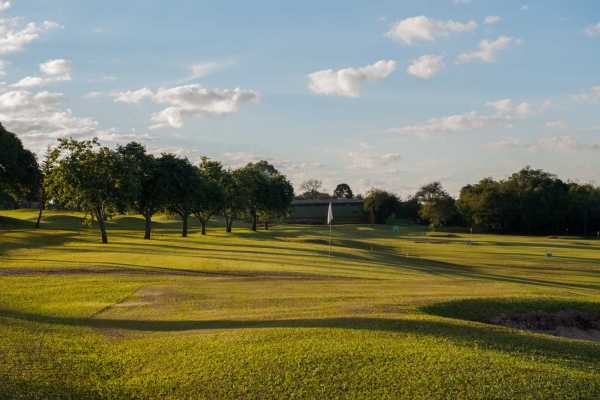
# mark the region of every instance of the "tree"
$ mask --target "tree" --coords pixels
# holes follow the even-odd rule
[[[378,224],[383,224],[392,215],[397,211],[400,204],[398,197],[396,195],[380,189],[371,189],[366,195],[363,205],[364,210],[369,213],[371,221]]]
[[[201,225],[201,234],[206,235],[206,226],[212,216],[219,212],[223,206],[225,195],[223,179],[226,173],[221,163],[216,161],[212,161],[205,157],[203,157],[198,169],[200,187],[196,192],[196,196],[192,211],[194,215],[199,221]]]
[[[117,150],[121,157],[126,169],[131,175],[132,178],[128,197],[126,200],[127,206],[144,216],[145,224],[144,239],[148,240],[151,239],[152,224],[152,216],[165,207],[167,199],[165,169],[162,168],[161,159],[157,159],[152,155],[147,153],[143,145],[135,142],[131,142],[124,146],[119,146]]]
[[[195,167],[191,164],[187,158],[180,158],[170,154],[163,154],[159,161],[159,167],[162,172],[164,181],[164,188],[167,198],[166,204],[168,209],[178,215],[182,221],[182,237],[187,237],[188,233],[188,220],[194,208],[197,196],[197,192],[200,188],[201,184],[199,175]]]
[[[262,194],[259,204],[259,213],[263,219],[265,230],[269,230],[269,224],[272,219],[286,215],[289,210],[294,197],[294,190],[292,185],[285,176],[278,173],[270,176],[265,190]]]
[[[225,171],[222,177],[223,201],[222,208],[222,212],[225,219],[226,228],[226,232],[231,233],[234,219],[239,218],[246,208],[247,200],[246,201],[247,192],[240,179],[241,174],[240,169],[232,171],[230,170]]]
[[[303,193],[298,197],[305,199],[316,199],[331,198],[327,193],[323,193],[320,191],[322,187],[322,181],[315,179],[309,179],[301,184],[301,189]]]
[[[419,213],[421,218],[429,223],[434,227],[443,226],[449,223],[458,216],[454,199],[445,191],[439,182],[434,182],[424,186],[417,192],[415,196],[418,200],[420,205],[420,209]]]
[[[341,198],[352,199],[354,196],[352,191],[349,185],[345,183],[342,183],[337,185],[336,189],[334,190],[333,197],[337,198]]]
[[[269,209],[269,192],[271,183],[274,177],[278,176],[279,173],[274,166],[265,161],[260,161],[256,163],[250,163],[238,171],[238,175],[243,191],[243,195],[246,205],[246,211],[251,220],[251,230],[257,231],[258,216],[259,212]]]
[[[36,222],[36,228],[40,227],[43,211],[45,209],[49,196],[52,191],[49,186],[50,184],[49,178],[52,172],[53,165],[56,163],[59,152],[55,148],[54,150],[48,145],[39,173],[38,194],[39,202],[38,207],[38,216]]]
[[[0,193],[10,205],[15,206],[19,201],[24,199],[29,200],[37,198],[39,194],[39,184],[40,180],[38,163],[34,154],[30,151],[24,148],[20,139],[13,133],[6,131],[0,123]]]
[[[54,155],[56,162],[47,178],[49,187],[53,188],[52,193],[63,205],[79,208],[89,212],[97,219],[101,235],[102,243],[108,243],[105,221],[108,210],[119,201],[119,189],[121,185],[117,172],[120,167],[116,153],[108,148],[100,145],[97,139],[79,141],[71,138],[67,139],[59,139],[59,144]]]

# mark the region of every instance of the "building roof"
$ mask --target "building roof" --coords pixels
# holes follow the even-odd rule
[[[333,204],[356,204],[358,205],[363,203],[363,199],[353,199],[337,198],[332,199],[308,199],[296,200],[292,201],[292,205],[327,205],[331,202]]]

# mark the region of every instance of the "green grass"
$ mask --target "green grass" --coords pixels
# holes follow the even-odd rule
[[[128,215],[109,222],[109,245],[100,244],[97,229],[81,225],[80,214],[47,213],[42,229],[33,229],[35,210],[0,211],[0,270],[0,398],[141,398],[383,398],[432,399],[465,398],[600,399],[600,343],[519,331],[484,323],[490,318],[510,310],[571,308],[600,311],[600,241],[578,239],[432,233],[408,226],[393,234],[391,227],[341,226],[333,228],[333,255],[330,259],[327,227],[285,226],[255,233],[239,227],[229,236],[220,227],[212,226],[203,238],[194,224],[189,238],[180,238],[176,221],[158,218],[152,242],[143,240],[143,220]]]

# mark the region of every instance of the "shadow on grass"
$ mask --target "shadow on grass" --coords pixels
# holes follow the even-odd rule
[[[7,309],[0,309],[0,317],[40,323],[79,327],[85,327],[101,329],[117,329],[146,332],[165,332],[250,329],[305,328],[340,329],[394,332],[415,335],[421,335],[452,340],[458,344],[468,346],[476,345],[513,354],[526,354],[563,360],[567,358],[579,362],[583,361],[597,364],[600,359],[600,345],[589,342],[566,340],[544,335],[534,335],[498,327],[464,324],[435,320],[415,320],[405,319],[340,317],[340,318],[267,320],[139,320],[61,317],[42,315]]]
[[[534,311],[542,311],[552,313],[566,310],[596,313],[600,312],[600,304],[596,302],[586,301],[576,301],[568,299],[546,298],[534,298],[530,299],[516,298],[495,298],[490,299],[470,299],[458,300],[434,304],[429,306],[423,307],[420,310],[426,313],[439,316],[487,323],[492,319],[500,315],[523,313]]]

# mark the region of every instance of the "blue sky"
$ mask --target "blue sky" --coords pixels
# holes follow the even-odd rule
[[[110,145],[138,139],[154,152],[172,151],[195,160],[205,154],[233,167],[258,159],[268,159],[289,176],[297,186],[308,177],[322,179],[326,190],[345,180],[359,193],[378,186],[406,195],[432,180],[439,180],[454,194],[465,184],[488,176],[503,177],[526,165],[549,170],[564,178],[600,183],[600,9],[598,1],[486,1],[482,0],[257,2],[13,0],[0,2],[3,17],[0,27],[0,56],[3,74],[0,90],[0,122],[19,135],[27,146],[39,152],[63,134],[80,138],[97,136]]]

